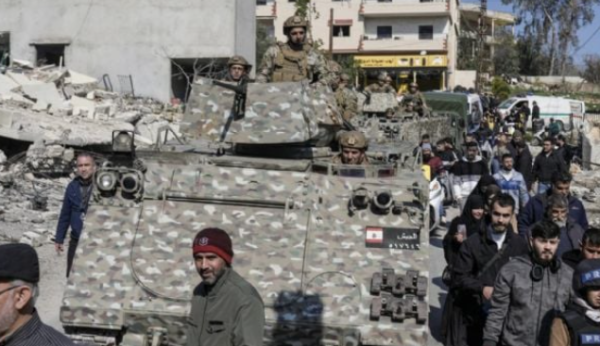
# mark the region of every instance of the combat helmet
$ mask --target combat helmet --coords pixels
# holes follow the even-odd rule
[[[382,72],[380,73],[379,73],[378,77],[378,81],[382,81],[385,82],[388,76],[387,73],[383,72]]]
[[[366,150],[368,146],[367,140],[365,136],[362,132],[356,131],[351,131],[342,133],[339,139],[339,144],[343,147],[357,149]]]
[[[243,57],[239,55],[235,55],[230,58],[227,63],[227,66],[230,67],[233,65],[239,65],[243,66],[246,70],[248,73],[252,69],[252,65],[248,63],[248,61]]]
[[[349,83],[351,79],[349,75],[346,73],[342,73],[340,76],[340,78],[341,82],[348,83]]]
[[[289,31],[293,28],[298,27],[302,27],[306,30],[308,25],[307,21],[303,18],[299,16],[295,15],[286,19],[283,25],[283,29],[284,35],[288,35]]]

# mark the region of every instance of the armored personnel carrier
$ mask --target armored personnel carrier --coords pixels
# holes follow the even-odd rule
[[[194,235],[204,227],[217,226],[226,230],[233,240],[235,255],[232,267],[258,289],[265,304],[265,345],[423,345],[427,343],[429,243],[427,209],[428,186],[418,167],[405,158],[381,159],[367,166],[333,165],[330,143],[342,125],[341,117],[330,105],[332,93],[301,83],[227,85],[204,79],[195,82],[182,129],[183,137],[168,139],[152,151],[134,150],[131,132],[115,132],[113,141],[114,157],[96,173],[94,192],[60,312],[61,322],[72,339],[96,345],[183,345],[194,288],[201,280],[194,267],[191,248]]]

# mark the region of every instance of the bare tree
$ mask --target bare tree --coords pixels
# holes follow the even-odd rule
[[[584,69],[580,76],[592,84],[600,85],[600,55],[595,54],[593,55],[589,55],[584,58]]]

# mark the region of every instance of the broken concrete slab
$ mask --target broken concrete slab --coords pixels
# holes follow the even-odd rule
[[[78,116],[86,117],[90,119],[94,119],[95,112],[96,108],[96,103],[85,98],[80,97],[76,96],[73,96],[70,101],[73,107],[73,115]]]
[[[32,69],[34,68],[33,63],[30,62],[26,60],[18,59],[12,59],[11,64],[14,66],[16,66],[24,68]]]
[[[78,72],[76,72],[72,70],[68,70],[69,77],[67,79],[67,83],[69,83],[75,85],[93,84],[98,83],[97,79]]]
[[[63,103],[64,99],[59,93],[56,87],[53,83],[44,83],[46,84],[27,85],[23,85],[22,88],[23,93],[28,97],[34,99],[38,102],[42,102],[51,105],[59,105]]]
[[[12,71],[6,71],[6,76],[10,78],[14,81],[21,86],[28,85],[36,85],[43,84],[43,82],[36,80],[30,79],[26,74],[18,72]]]
[[[8,77],[2,74],[0,74],[0,94],[8,93],[19,87],[19,85],[15,81]]]
[[[71,117],[66,118],[53,116],[43,113],[37,113],[23,109],[13,109],[0,107],[0,136],[2,136],[23,141],[33,142],[39,139],[43,140],[48,144],[57,144],[73,146],[102,145],[109,145],[112,140],[112,130],[118,130],[133,131],[134,127],[131,124],[119,121],[95,121],[86,119]]]

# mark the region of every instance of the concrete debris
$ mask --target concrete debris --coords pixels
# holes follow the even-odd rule
[[[600,171],[595,171],[583,170],[573,175],[573,182],[571,186],[571,193],[582,200],[588,216],[590,223],[595,226],[600,227]]]
[[[43,139],[46,144],[53,144],[83,147],[93,145],[110,145],[113,130],[137,131],[139,146],[152,146],[156,140],[158,129],[171,125],[177,125],[182,117],[183,109],[182,105],[170,106],[149,98],[124,96],[114,92],[100,89],[96,78],[71,70],[51,65],[36,67],[26,61],[13,59],[13,65],[4,74],[0,74],[0,136],[19,141],[33,142],[38,139]]]
[[[75,153],[73,149],[65,148],[59,145],[44,145],[43,141],[38,140],[34,144],[30,146],[26,154],[25,164],[31,171],[36,173],[57,174],[67,174],[73,171],[73,161],[75,157]]]

